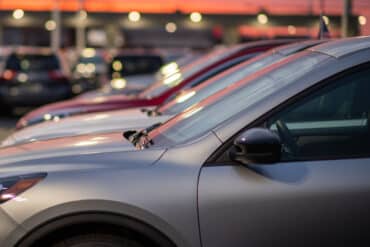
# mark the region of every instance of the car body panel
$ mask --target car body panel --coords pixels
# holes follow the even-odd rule
[[[109,152],[129,151],[136,150],[132,143],[124,138],[121,131],[115,132],[100,134],[89,134],[71,137],[53,139],[46,141],[37,141],[0,149],[1,157],[0,165],[22,160],[26,161],[29,159],[40,159],[51,158],[57,155],[62,156],[80,155]]]
[[[12,232],[19,231],[21,235],[22,233],[24,236],[25,232],[24,230],[16,221],[15,223],[14,219],[9,216],[4,210],[0,208],[0,219],[1,217],[0,232],[3,234],[0,234],[0,241],[2,244],[7,240],[3,237],[9,235],[10,236]]]
[[[0,206],[4,210],[27,232],[31,231],[44,222],[65,215],[95,211],[106,213],[117,213],[143,221],[161,231],[179,246],[201,246],[199,236],[197,206],[197,183],[199,171],[206,158],[221,142],[212,133],[203,139],[195,141],[189,145],[166,151],[161,149],[105,152],[66,156],[55,153],[53,158],[43,158],[26,161],[21,158],[10,163],[0,165],[3,175],[11,175],[18,172],[28,173],[39,170],[49,173],[44,180],[20,196],[23,202],[14,200],[8,202]],[[6,246],[11,246],[25,235],[16,230],[5,240]],[[130,159],[137,156],[137,152],[141,152],[140,159]],[[50,195],[50,185],[54,188],[53,195]],[[194,152],[194,146],[202,152]],[[119,186],[118,189],[112,189],[112,186]],[[146,179],[147,183],[142,183],[142,179]],[[192,159],[188,160],[190,151]],[[106,154],[111,158],[106,160]],[[162,203],[169,200],[169,204]],[[38,145],[36,142],[30,145]],[[144,159],[146,165],[142,165]],[[112,196],[116,198],[112,201]]]
[[[370,205],[369,195],[370,181],[368,177],[370,170],[370,159],[353,159],[351,160],[339,160],[278,163],[273,165],[261,165],[245,167],[219,164],[215,167],[204,167],[200,175],[199,194],[199,210],[203,245],[216,247],[227,246],[241,247],[248,246],[351,246],[359,244],[362,239],[364,231],[370,226],[368,209]]]

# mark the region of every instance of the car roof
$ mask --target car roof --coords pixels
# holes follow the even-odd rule
[[[235,45],[233,45],[226,48],[237,50],[235,51],[239,50],[251,48],[255,47],[272,45],[281,44],[286,44],[296,42],[302,40],[292,39],[270,39],[272,40],[268,40],[252,41],[243,43]]]
[[[370,36],[363,36],[361,37],[355,37],[336,40],[329,42],[310,48],[311,51],[319,52],[333,57],[338,58],[348,55],[354,52],[358,52],[365,49],[370,48]]]
[[[326,39],[323,39],[321,40],[308,40],[304,41],[296,42],[292,44],[289,44],[277,47],[273,49],[273,52],[276,53],[280,54],[284,56],[288,56],[289,55],[300,51],[313,46],[321,44],[330,40]]]

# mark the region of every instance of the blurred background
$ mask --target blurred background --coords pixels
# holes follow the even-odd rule
[[[197,56],[216,46],[229,45],[255,40],[286,38],[318,38],[321,15],[328,27],[331,38],[364,35],[370,35],[370,0],[302,0],[298,1],[284,0],[186,0],[137,0],[133,1],[111,0],[36,0],[29,1],[19,0],[0,0],[0,140],[11,131],[18,117],[33,108],[48,103],[77,96],[92,90],[118,90],[126,87],[126,80],[138,81],[129,88],[133,92],[139,91],[160,72],[163,65],[176,61],[179,65],[188,63]]]

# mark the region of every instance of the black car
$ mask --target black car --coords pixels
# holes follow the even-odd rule
[[[163,59],[160,55],[153,53],[154,54],[147,53],[143,54],[137,53],[123,53],[114,57],[111,62],[109,66],[109,73],[111,78],[119,78],[127,76],[143,74],[152,74],[158,71],[164,63]]]
[[[33,107],[60,100],[65,99],[72,96],[71,89],[71,85],[66,71],[62,66],[60,56],[51,52],[40,51],[24,52],[20,52],[16,51],[9,54],[6,58],[4,67],[0,79],[0,100],[2,112],[9,112],[16,107]]]
[[[103,50],[97,50],[93,48],[85,48],[81,53],[72,69],[72,80],[71,78],[72,86],[72,92],[75,94],[80,94],[87,91],[96,89],[103,85],[107,80],[107,75],[108,67],[107,69],[108,59],[108,53]]]

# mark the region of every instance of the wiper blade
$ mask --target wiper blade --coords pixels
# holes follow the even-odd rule
[[[133,142],[134,138],[134,136],[139,132],[134,130],[130,130],[128,131],[123,132],[123,137],[131,142]]]
[[[129,141],[135,146],[136,146],[138,142],[143,135],[148,135],[143,131],[145,130],[139,131],[131,130],[129,131],[125,131],[123,134],[124,138],[125,138]]]
[[[142,137],[145,137],[145,139],[143,143],[146,145],[148,144],[152,144],[152,140],[149,140],[148,137],[148,133],[161,125],[163,123],[158,122],[140,131],[131,130],[129,131],[125,131],[123,134],[124,137],[131,142],[135,147],[142,139]]]
[[[146,148],[153,144],[153,141],[150,139],[149,138],[148,133],[143,133],[137,137],[134,143],[134,144],[137,148],[142,149]]]
[[[146,128],[145,131],[148,133],[158,127],[162,125],[162,124],[163,123],[159,122],[157,123],[156,123]]]
[[[146,111],[147,115],[147,116],[151,117],[163,115],[162,114],[158,109],[160,108],[156,108],[152,110],[148,110]]]

